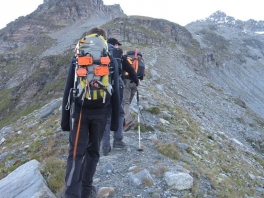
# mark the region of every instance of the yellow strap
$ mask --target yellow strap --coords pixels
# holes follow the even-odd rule
[[[87,38],[94,37],[98,35],[99,38],[102,39],[102,40],[106,46],[107,48],[106,50],[108,51],[108,46],[107,42],[104,37],[95,33],[93,34],[91,34],[84,37]],[[82,40],[83,40],[83,39],[82,38]]]

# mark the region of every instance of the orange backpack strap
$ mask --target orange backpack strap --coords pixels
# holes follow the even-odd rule
[[[131,57],[127,57],[127,59],[130,65],[133,65],[132,58]]]
[[[139,64],[138,58],[134,60],[134,64],[133,65],[136,72],[138,71],[138,62]]]

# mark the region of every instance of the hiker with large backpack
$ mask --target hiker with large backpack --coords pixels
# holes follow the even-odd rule
[[[118,46],[122,45],[117,39],[113,38],[109,38],[107,41],[109,50],[113,57],[117,60],[119,71],[119,88],[120,98],[121,104],[120,102],[119,119],[119,125],[118,129],[114,131],[113,136],[113,148],[124,148],[127,146],[126,145],[123,141],[123,132],[124,114],[123,101],[122,103],[123,97],[124,83],[122,79],[122,73],[127,72],[133,82],[137,85],[138,85],[139,81],[137,77],[137,75],[134,69],[129,63],[126,56],[123,56],[123,50]],[[110,140],[110,123],[111,117],[109,117],[107,121],[101,143],[102,145],[102,149],[103,155],[109,155],[107,154],[111,151]]]
[[[98,28],[94,28],[89,31],[87,35],[79,41],[76,47],[76,54],[73,58],[70,66],[64,91],[62,106],[62,115],[61,126],[63,131],[70,131],[69,136],[69,152],[67,160],[66,173],[65,179],[66,185],[65,198],[96,198],[96,188],[92,185],[94,176],[99,158],[100,143],[105,126],[107,118],[110,112],[112,117],[118,117],[120,101],[119,95],[118,67],[115,59],[109,54],[106,39],[107,36],[105,30]],[[111,120],[111,130],[117,130],[118,126],[118,118]],[[111,108],[117,109],[118,111],[110,111]]]
[[[128,73],[125,73],[124,78],[124,86],[125,84],[123,95],[124,108],[125,116],[125,120],[124,131],[127,131],[132,128],[135,124],[135,123],[130,111],[130,105],[134,96],[137,91],[137,85],[132,81],[130,75],[129,77]],[[133,67],[136,72],[137,76],[140,80],[141,81],[143,80],[145,73],[145,64],[142,55],[142,53],[138,51],[137,47],[135,50],[136,51],[129,51],[126,53],[126,57],[131,66]]]

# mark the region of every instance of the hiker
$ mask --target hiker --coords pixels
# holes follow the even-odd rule
[[[123,101],[124,105],[125,119],[124,130],[125,132],[132,128],[133,127],[135,123],[133,118],[130,112],[130,105],[134,96],[137,91],[137,87],[138,85],[134,83],[131,79],[130,75],[126,74],[125,72],[124,78],[124,82]],[[130,64],[134,69],[136,73],[140,83],[141,80],[142,81],[145,74],[145,66],[144,61],[142,57],[142,53],[138,51],[137,47],[135,51],[128,51],[126,54],[127,59]]]
[[[137,75],[134,69],[127,61],[127,60],[126,56],[123,56],[123,50],[118,46],[122,45],[117,39],[113,38],[110,38],[106,41],[108,42],[108,46],[110,53],[113,52],[113,57],[116,58],[119,66],[119,78],[120,98],[121,104],[120,102],[119,122],[119,126],[117,130],[113,132],[113,148],[122,148],[126,147],[126,145],[123,141],[123,131],[124,115],[124,111],[123,107],[124,105],[122,101],[123,100],[123,96],[124,84],[122,79],[122,75],[124,71],[128,73],[133,82],[137,85],[139,84],[139,79],[138,81]],[[107,120],[107,122],[101,143],[102,145],[102,149],[103,155],[109,155],[107,154],[111,151],[110,140],[110,122],[111,118],[109,117]]]
[[[90,71],[82,77],[85,78],[85,91],[79,94],[80,90],[81,80],[79,85],[75,87],[76,74],[78,74],[77,65],[79,70],[79,65],[83,64],[80,57],[84,57],[90,61],[88,54],[83,56],[84,50],[81,50],[74,58],[73,56],[70,66],[64,91],[62,106],[62,114],[61,127],[63,131],[70,131],[69,136],[69,152],[67,160],[66,173],[65,179],[66,185],[65,198],[95,198],[97,195],[95,186],[92,185],[94,176],[99,158],[100,143],[106,122],[106,119],[111,108],[119,108],[120,104],[119,97],[119,91],[118,70],[116,60],[110,57],[110,66],[113,70],[111,78],[114,82],[112,95],[109,94],[107,89],[101,86],[99,80],[95,81],[91,81],[87,80],[91,72],[88,68],[92,67],[92,72],[100,64],[107,63],[108,56],[99,55],[97,59],[92,55],[93,61],[91,66],[80,67],[82,72],[83,67]],[[96,41],[100,43],[103,48],[103,54],[107,54],[108,48],[106,40],[107,36],[106,32],[102,29],[96,27],[90,30],[87,34],[79,43],[81,42],[80,46],[92,47],[96,45]],[[116,130],[118,126],[118,122],[111,122],[111,128]],[[97,88],[99,95],[94,96],[93,88]],[[102,71],[106,72],[108,65],[103,65]],[[118,117],[119,112],[112,112],[112,116]],[[75,92],[72,92],[77,89],[77,96],[74,96]],[[71,102],[71,111],[68,106]],[[95,71],[92,76],[96,77]],[[74,119],[73,124],[70,122]],[[101,99],[101,94],[103,94]]]

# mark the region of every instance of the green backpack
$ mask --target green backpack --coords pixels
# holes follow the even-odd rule
[[[99,108],[109,104],[110,98],[112,94],[112,90],[110,74],[111,73],[109,65],[110,63],[110,59],[108,51],[108,46],[106,40],[101,36],[96,34],[92,34],[86,36],[79,41],[76,48],[77,53],[76,56],[76,72],[75,76],[76,88],[76,97],[78,103],[85,107],[92,108]]]

